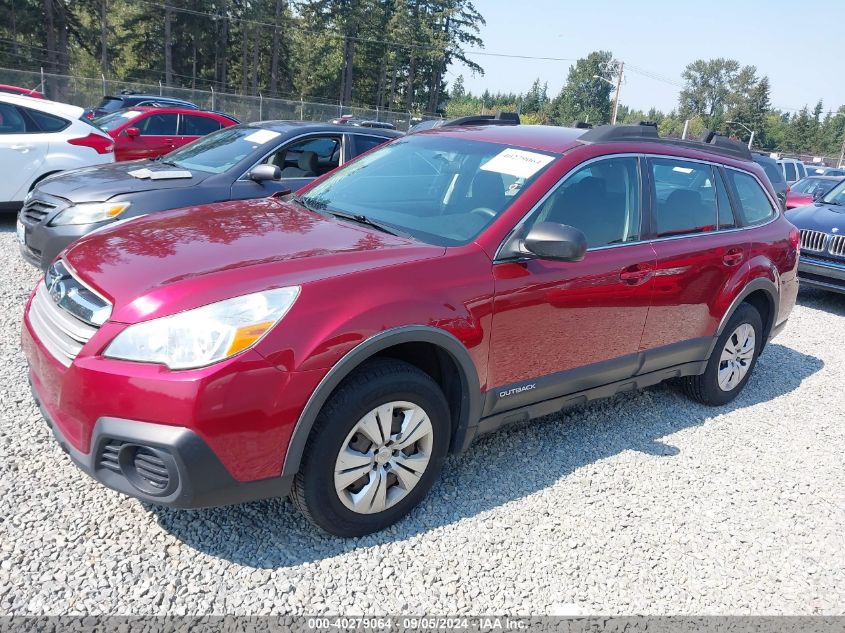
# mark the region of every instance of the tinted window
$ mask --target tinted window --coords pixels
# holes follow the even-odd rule
[[[28,132],[25,119],[15,106],[7,103],[0,103],[0,134],[20,134]]]
[[[715,179],[716,181],[716,191],[718,211],[718,229],[725,229],[736,228],[737,225],[728,193],[721,174],[716,173]]]
[[[775,162],[771,160],[761,159],[756,158],[753,160],[763,167],[764,171],[772,184],[775,184],[784,182],[784,177],[779,165]]]
[[[766,193],[756,178],[743,172],[729,169],[727,173],[738,199],[739,209],[746,225],[758,224],[772,217],[775,212]]]
[[[123,101],[118,98],[109,97],[105,97],[99,104],[96,109],[102,110],[106,112],[113,112],[122,108],[123,106]]]
[[[782,163],[784,170],[785,180],[789,182],[793,181],[798,180],[796,169],[794,163],[789,162]]]
[[[144,136],[169,136],[176,135],[177,127],[178,115],[174,114],[152,114],[136,122],[136,126]]]
[[[833,176],[840,177],[845,176],[845,171],[833,169],[829,170],[828,169],[825,173],[826,176]]]
[[[182,128],[181,135],[188,136],[204,136],[220,129],[221,125],[218,121],[213,118],[195,115],[182,115]]]
[[[799,179],[807,176],[807,172],[805,167],[802,163],[798,163],[797,166],[799,175]]]
[[[70,125],[70,122],[60,117],[48,114],[40,111],[27,108],[23,108],[29,116],[35,123],[42,132],[48,133],[61,131]]]
[[[378,148],[345,168],[338,170],[305,193],[302,199],[310,208],[366,216],[426,242],[445,246],[463,244],[473,239],[506,210],[558,157],[552,154],[491,143],[439,135],[410,135]],[[511,183],[506,191],[506,179],[512,181],[515,175],[519,180],[518,184]]]
[[[331,158],[339,148],[340,144],[338,139],[331,137],[329,138],[315,138],[300,142],[290,146],[287,148],[289,154],[296,154],[304,152],[314,152],[318,158],[327,160]]]
[[[390,140],[384,138],[359,135],[355,135],[354,139],[356,150],[356,155],[361,154],[382,144]]]
[[[546,221],[569,225],[579,229],[587,236],[588,247],[592,248],[635,241],[639,240],[640,224],[640,185],[637,159],[632,157],[619,157],[593,162],[568,176],[541,207],[539,212],[529,224]]]
[[[713,231],[718,227],[715,179],[713,168],[706,164],[661,158],[650,160],[655,189],[656,203],[657,237],[663,237]]]

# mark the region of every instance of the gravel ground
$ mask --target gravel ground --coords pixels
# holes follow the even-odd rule
[[[0,219],[0,352],[0,412],[0,614],[195,614],[200,613],[533,614],[845,614],[845,413],[841,392],[845,377],[845,297],[803,291],[788,328],[764,353],[745,392],[728,407],[713,409],[691,403],[672,387],[660,386],[565,413],[483,439],[465,455],[448,460],[442,480],[412,516],[382,534],[346,541],[319,534],[282,499],[207,511],[173,511],[146,505],[100,486],[78,471],[56,445],[29,395],[18,338],[23,302],[38,275],[17,256],[13,219]]]

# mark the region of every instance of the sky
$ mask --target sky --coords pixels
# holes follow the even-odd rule
[[[488,88],[491,92],[526,92],[536,77],[548,82],[549,96],[556,96],[565,82],[570,65],[593,50],[609,50],[626,65],[625,80],[621,90],[621,103],[644,111],[653,106],[668,112],[676,106],[684,67],[697,58],[727,57],[758,68],[758,74],[770,76],[772,105],[784,110],[797,110],[807,103],[811,109],[821,97],[825,111],[845,105],[845,84],[840,77],[842,35],[838,28],[845,23],[845,1],[824,2],[811,20],[801,20],[800,12],[809,5],[779,0],[710,0],[703,2],[652,0],[521,0],[474,0],[475,6],[488,22],[481,30],[485,53],[562,58],[572,61],[544,61],[473,54],[468,56],[483,67],[486,75],[473,77],[462,63],[453,64],[446,78],[450,81],[463,73],[466,88],[478,95]],[[797,30],[795,20],[805,24]]]

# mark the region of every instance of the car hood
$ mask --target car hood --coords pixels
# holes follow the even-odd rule
[[[301,285],[305,294],[307,284],[327,278],[441,256],[446,248],[428,245],[306,210],[299,206],[275,198],[217,203],[140,217],[94,233],[73,244],[63,257],[81,279],[113,303],[112,321],[130,323],[166,315],[225,299],[275,287]]]
[[[117,195],[154,190],[182,188],[196,186],[208,178],[211,174],[191,170],[192,178],[155,179],[143,179],[133,176],[129,173],[146,168],[154,172],[178,171],[177,169],[154,161],[146,160],[139,160],[95,166],[62,173],[41,182],[36,189],[40,192],[65,199],[75,203],[91,201],[105,201]]]
[[[845,206],[840,206],[821,203],[817,203],[790,209],[786,214],[787,219],[799,229],[808,229],[831,233],[835,230],[845,233]]]

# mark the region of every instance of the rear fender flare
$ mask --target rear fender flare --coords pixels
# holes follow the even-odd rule
[[[748,282],[732,301],[722,317],[714,337],[714,346],[717,339],[723,332],[728,322],[741,303],[751,294],[760,290],[764,291],[769,300],[770,314],[770,323],[763,325],[769,325],[770,329],[777,322],[778,300],[779,292],[777,287],[773,281],[767,278],[762,277],[758,277]]]

